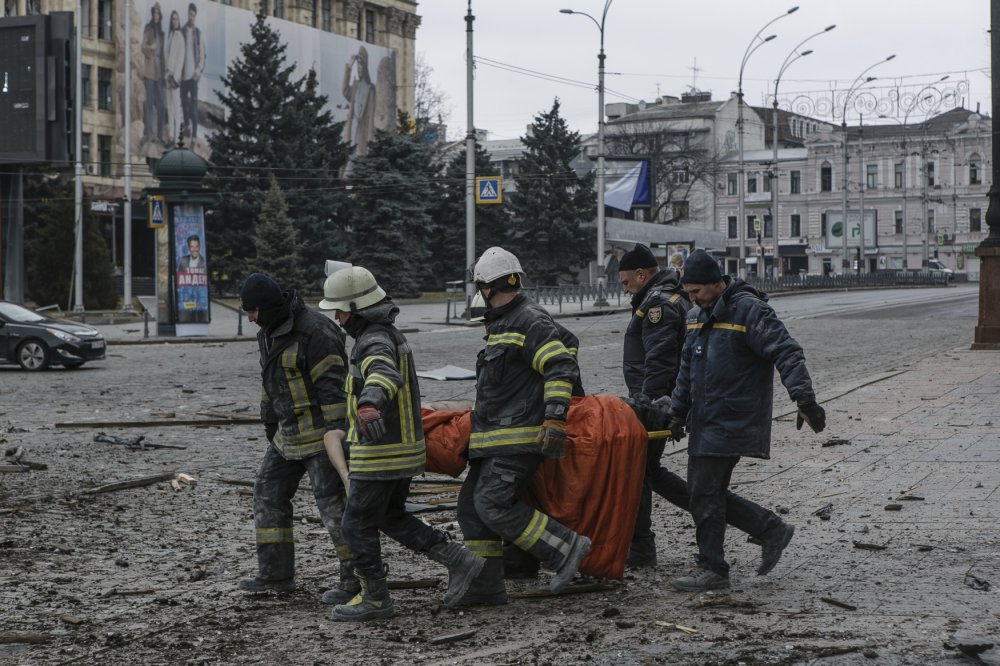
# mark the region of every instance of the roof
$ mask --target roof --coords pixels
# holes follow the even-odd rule
[[[663,104],[650,104],[643,109],[610,121],[606,124],[626,124],[630,123],[671,120],[677,120],[689,118],[714,118],[728,100],[718,100],[702,102],[679,102]]]

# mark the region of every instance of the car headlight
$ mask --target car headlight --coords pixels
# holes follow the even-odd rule
[[[52,335],[66,342],[74,344],[78,344],[82,341],[77,337],[64,331],[52,328],[46,328],[46,331]]]

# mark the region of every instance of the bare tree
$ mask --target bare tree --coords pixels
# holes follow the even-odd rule
[[[417,55],[415,67],[414,121],[417,133],[421,136],[426,136],[428,132],[435,131],[444,132],[447,126],[450,115],[450,109],[448,97],[439,87],[434,84],[432,76],[434,71],[427,63],[423,53]],[[446,137],[442,135],[435,138],[437,142],[444,143]]]

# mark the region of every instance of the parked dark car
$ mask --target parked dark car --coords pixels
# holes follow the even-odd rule
[[[94,328],[78,323],[51,319],[16,304],[0,300],[0,362],[18,363],[24,370],[42,370],[51,365],[61,365],[67,368],[78,368],[88,361],[105,359],[106,343],[102,334]]]

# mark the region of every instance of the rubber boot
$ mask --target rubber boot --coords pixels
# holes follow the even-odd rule
[[[238,581],[237,586],[239,590],[248,594],[283,594],[293,592],[295,588],[294,578],[290,578],[282,580],[265,580],[257,576],[243,578]]]
[[[485,559],[475,555],[459,544],[454,542],[446,541],[433,545],[428,552],[431,559],[446,566],[449,571],[449,586],[443,598],[444,606],[450,608],[455,606],[462,598],[485,565]]]
[[[358,579],[354,574],[353,566],[350,560],[340,561],[340,580],[339,584],[323,593],[321,603],[334,605],[347,603],[359,593],[361,589],[360,583]]]
[[[361,591],[355,597],[345,604],[334,606],[331,616],[334,621],[357,622],[389,618],[395,615],[393,604],[387,585],[387,568],[383,565],[382,571],[379,575],[366,576],[360,572],[355,572],[360,584]]]
[[[589,550],[591,544],[591,540],[584,536],[579,535],[575,535],[569,552],[553,578],[550,583],[550,590],[553,594],[557,594],[563,590],[573,578],[577,572],[580,563]]]
[[[503,544],[504,578],[508,580],[537,580],[540,568],[540,560],[513,544]]]
[[[503,605],[509,603],[504,580],[504,562],[502,558],[494,557],[485,558],[485,564],[479,576],[474,580],[465,594],[455,606],[492,605]]]

